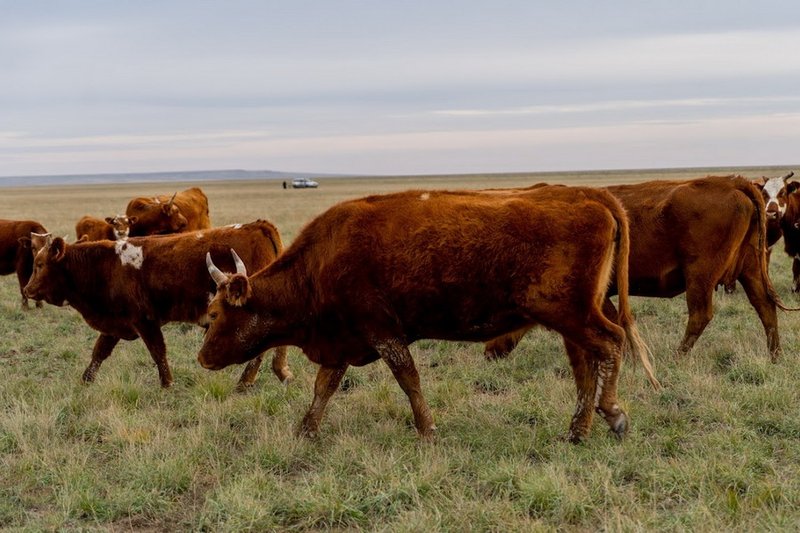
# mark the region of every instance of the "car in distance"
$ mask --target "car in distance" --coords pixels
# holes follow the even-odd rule
[[[308,178],[297,178],[292,180],[291,186],[296,189],[301,188],[317,188],[319,185],[319,183],[315,181]]]

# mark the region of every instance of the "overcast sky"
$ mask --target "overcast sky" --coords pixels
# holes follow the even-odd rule
[[[365,174],[457,173],[704,166],[788,165],[800,162],[800,3],[796,1],[568,1],[280,1],[73,1],[0,0],[0,176],[225,169],[273,170]]]

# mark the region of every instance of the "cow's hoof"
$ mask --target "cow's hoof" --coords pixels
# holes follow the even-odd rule
[[[629,421],[627,416],[622,410],[613,421],[609,420],[610,432],[612,434],[619,440],[622,440],[627,434],[629,430]]]

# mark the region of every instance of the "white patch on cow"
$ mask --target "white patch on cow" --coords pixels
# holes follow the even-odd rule
[[[203,238],[203,236],[204,236],[202,232],[197,232],[195,236],[198,240]]]
[[[129,265],[136,269],[141,269],[144,260],[142,247],[131,244],[126,240],[115,241],[115,250],[120,259],[122,265]]]
[[[421,194],[420,199],[424,201],[429,200],[430,198],[430,194],[426,192],[426,193]]]
[[[769,178],[763,187],[763,191],[766,193],[767,197],[766,207],[768,208],[774,202],[778,207],[780,215],[783,215],[786,209],[785,203],[781,206],[778,198],[779,192],[786,186],[782,177]]]
[[[231,224],[226,227],[229,227],[235,229],[240,229],[242,226],[242,224],[238,223],[236,224]]]

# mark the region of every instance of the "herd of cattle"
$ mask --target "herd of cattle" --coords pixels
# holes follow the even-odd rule
[[[484,342],[487,359],[507,356],[528,329],[539,324],[562,335],[576,384],[577,402],[568,435],[574,443],[587,437],[595,410],[620,438],[629,428],[629,419],[617,400],[617,382],[623,352],[640,361],[653,387],[660,387],[629,309],[629,295],[670,298],[685,292],[689,316],[678,353],[689,352],[713,316],[713,292],[721,284],[731,291],[738,280],[763,325],[773,362],[781,354],[776,308],[786,309],[769,280],[769,250],[782,235],[787,253],[793,257],[794,291],[800,288],[800,185],[787,176],[753,181],[739,176],[713,176],[687,181],[659,181],[599,188],[538,184],[527,188],[472,191],[411,191],[344,201],[312,220],[285,251],[276,227],[263,220],[212,229],[206,195],[197,187],[169,196],[132,199],[124,214],[102,220],[84,216],[76,225],[76,243],[53,237],[39,222],[0,220],[0,274],[17,273],[24,307],[30,299],[74,308],[99,334],[82,380],[90,383],[120,340],[142,338],[156,365],[163,388],[173,383],[160,326],[172,321],[195,323],[207,329],[197,359],[208,370],[249,361],[239,381],[240,388],[253,384],[266,349],[276,348],[271,367],[282,383],[291,379],[285,346],[296,345],[319,367],[312,401],[299,433],[314,436],[329,399],[348,368],[383,359],[410,400],[418,434],[430,438],[435,428],[408,345],[422,338]],[[609,298],[617,294],[618,310]]]

